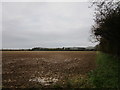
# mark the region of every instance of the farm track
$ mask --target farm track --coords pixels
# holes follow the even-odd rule
[[[3,51],[2,54],[2,80],[3,88],[23,88],[44,87],[48,87],[51,85],[64,81],[65,78],[71,78],[75,76],[84,75],[91,70],[93,70],[95,67],[95,62],[96,52],[94,51]]]

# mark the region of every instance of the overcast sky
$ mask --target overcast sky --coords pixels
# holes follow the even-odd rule
[[[42,47],[69,47],[88,46],[93,46],[96,44],[91,42],[90,43],[89,37],[90,39],[90,31],[91,27],[93,24],[93,15],[94,9],[92,8],[87,8],[91,5],[90,4],[89,2],[26,2],[28,3],[23,2],[19,2],[15,3],[16,2],[11,2],[9,3],[3,3],[2,8],[2,16],[3,14],[2,20],[3,22],[2,23],[3,35],[2,33],[3,38],[2,47],[5,48],[23,48]]]

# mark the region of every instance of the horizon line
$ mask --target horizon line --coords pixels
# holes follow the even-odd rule
[[[66,47],[64,48],[76,47],[96,47],[94,46],[69,46],[57,47],[46,47],[34,46],[36,47],[26,48],[0,48],[3,49],[26,49],[39,48],[61,48]]]

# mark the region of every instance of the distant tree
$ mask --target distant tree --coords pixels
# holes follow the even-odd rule
[[[96,39],[96,40],[100,42],[99,47],[101,51],[111,54],[115,55],[120,56],[120,1],[118,0],[94,0],[93,5],[96,6],[95,11],[95,17],[94,22],[95,20],[95,24],[92,28],[93,35]]]

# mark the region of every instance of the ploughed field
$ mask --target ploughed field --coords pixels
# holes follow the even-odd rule
[[[53,87],[56,85],[60,85],[64,87],[66,83],[67,80],[76,77],[85,77],[87,73],[95,68],[95,64],[96,52],[94,51],[3,51],[2,54],[2,84],[3,88],[32,88],[49,87]]]

